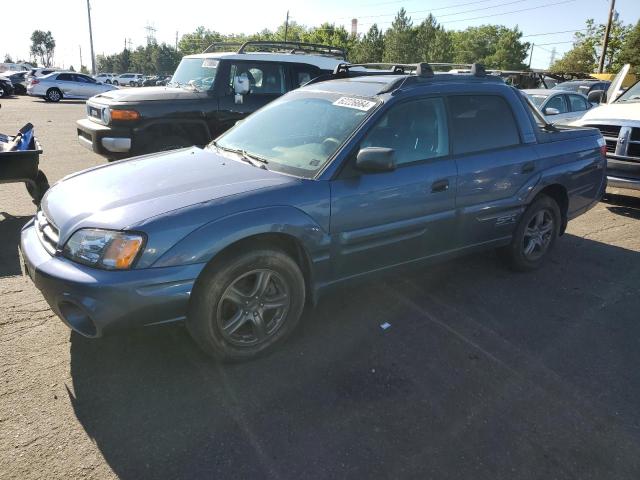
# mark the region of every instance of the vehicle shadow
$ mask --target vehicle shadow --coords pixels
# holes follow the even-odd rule
[[[637,478],[640,471],[640,414],[637,408],[640,385],[637,367],[640,362],[637,286],[640,282],[640,254],[636,252],[566,234],[544,269],[528,274],[510,273],[490,252],[336,291],[307,312],[296,334],[273,354],[249,363],[223,365],[198,352],[183,326],[147,329],[91,340],[71,334],[71,387],[67,390],[77,417],[118,478],[476,478],[524,478]]]
[[[54,104],[85,104],[86,100],[64,99],[63,99],[58,102],[53,102],[45,101],[44,99],[34,98],[33,102],[39,103],[56,105]]]
[[[20,232],[23,225],[32,217],[30,216],[13,216],[5,212],[0,212],[0,236],[2,248],[0,250],[0,278],[8,276],[21,275],[21,267],[18,252],[18,247],[20,239]]]
[[[615,214],[634,219],[640,219],[640,198],[635,196],[627,196],[623,195],[607,194],[603,200],[604,203],[611,205],[606,209]]]

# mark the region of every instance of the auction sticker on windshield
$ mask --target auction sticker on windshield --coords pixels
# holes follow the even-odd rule
[[[359,98],[347,97],[341,97],[332,104],[338,106],[356,109],[364,111],[367,111],[376,105],[376,102]]]

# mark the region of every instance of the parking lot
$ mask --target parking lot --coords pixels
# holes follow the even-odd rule
[[[0,185],[0,404],[0,478],[309,478],[640,479],[640,290],[640,194],[613,190],[603,203],[571,223],[543,270],[527,274],[512,274],[491,252],[343,289],[323,298],[316,309],[307,312],[294,336],[274,354],[250,363],[222,366],[199,353],[182,326],[158,327],[89,340],[70,332],[50,310],[37,290],[21,275],[17,247],[20,228],[36,210],[22,184]],[[43,147],[41,166],[51,183],[72,172],[104,162],[77,144],[74,122],[85,115],[84,101],[53,104],[22,96],[1,101],[0,132],[11,133],[30,120]]]

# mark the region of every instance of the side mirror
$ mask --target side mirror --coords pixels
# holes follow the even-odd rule
[[[603,90],[592,90],[588,95],[588,101],[592,104],[598,104],[606,102],[606,92]]]
[[[560,111],[558,109],[551,107],[545,107],[543,111],[544,114],[547,115],[556,115],[560,114]]]
[[[361,171],[371,173],[389,172],[396,169],[395,150],[390,148],[380,147],[367,147],[359,150],[356,160],[356,168]]]

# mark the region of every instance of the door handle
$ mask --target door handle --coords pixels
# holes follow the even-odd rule
[[[523,165],[521,171],[523,173],[530,173],[534,171],[535,169],[535,164],[532,160],[532,162],[527,162],[524,164]]]
[[[444,192],[444,191],[448,190],[449,186],[449,180],[447,179],[442,179],[432,183],[431,190],[432,193]]]

